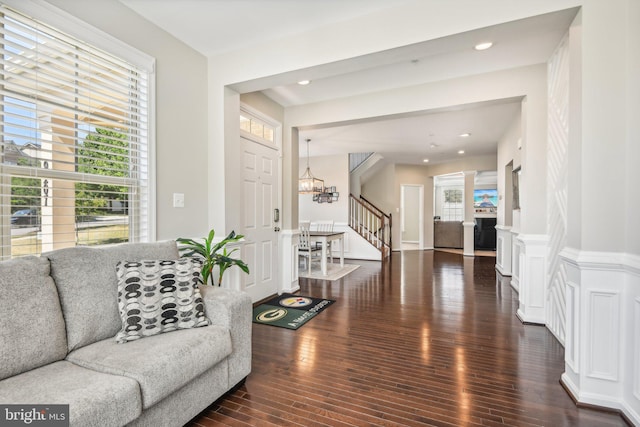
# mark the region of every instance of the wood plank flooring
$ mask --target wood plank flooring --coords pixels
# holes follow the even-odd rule
[[[501,278],[494,269],[495,257],[465,258],[457,254],[429,251],[395,252],[387,263],[359,262],[363,266],[344,278],[333,282],[301,278],[301,295],[335,299],[335,303],[297,331],[253,323],[253,371],[243,385],[214,404],[193,420],[189,426],[289,426],[599,426],[626,426],[618,414],[577,407],[558,382],[564,366],[562,347],[545,327],[521,324],[516,317],[517,295],[510,286],[509,278]]]

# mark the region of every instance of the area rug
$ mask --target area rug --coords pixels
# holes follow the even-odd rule
[[[308,274],[308,269],[299,268],[299,277],[303,278],[307,278],[327,280],[337,280],[347,275],[353,271],[360,267],[360,265],[350,264],[346,264],[341,269],[340,264],[336,263],[337,264],[328,264],[327,272],[327,276],[324,276],[319,266],[312,265],[311,275]]]
[[[290,294],[285,293],[264,303],[259,305],[253,309],[253,322],[256,323],[296,330],[313,318],[330,305],[336,300],[322,299]]]

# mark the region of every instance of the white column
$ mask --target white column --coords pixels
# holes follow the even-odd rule
[[[544,285],[546,281],[547,251],[548,237],[545,235],[528,235],[520,234],[517,238],[520,243],[519,264],[520,269],[519,280],[519,307],[517,311],[517,316],[521,321],[526,323],[545,324],[545,316],[546,312],[545,307],[547,287]]]
[[[502,276],[512,276],[512,238],[511,227],[507,226],[497,225],[496,227],[496,268]]]
[[[282,230],[280,233],[280,247],[282,248],[281,259],[281,285],[278,293],[292,293],[299,290],[298,259],[299,230]]]
[[[561,378],[562,382],[578,402],[593,405],[618,409],[630,419],[633,425],[640,425],[640,256],[621,253],[581,251],[568,247],[559,254],[566,267],[567,275],[565,347],[565,371]]]
[[[516,292],[520,292],[520,253],[522,244],[517,238],[519,234],[518,232],[512,229],[511,232],[511,240],[512,244],[511,253],[511,260],[512,264],[511,275],[511,286]]]
[[[463,227],[464,239],[463,256],[474,256],[474,232],[475,225],[473,199],[476,171],[464,171],[464,218]]]

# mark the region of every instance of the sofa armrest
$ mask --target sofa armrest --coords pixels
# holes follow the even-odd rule
[[[243,292],[218,287],[206,286],[201,286],[200,290],[205,303],[206,314],[213,324],[223,326],[230,330],[232,345],[232,353],[228,356],[229,372],[229,388],[233,387],[245,378],[251,371],[252,349],[251,345],[252,333],[252,303],[249,295]]]

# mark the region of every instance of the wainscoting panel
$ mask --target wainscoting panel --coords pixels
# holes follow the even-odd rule
[[[577,362],[579,340],[578,339],[579,335],[578,331],[579,323],[579,314],[580,308],[579,293],[577,289],[576,284],[572,282],[568,282],[566,288],[566,327],[567,335],[570,339],[565,340],[565,362],[574,372],[578,373],[578,368],[579,364]]]
[[[619,371],[618,352],[611,349],[619,349],[620,335],[620,296],[618,292],[596,290],[587,292],[590,316],[588,320],[589,335],[588,340],[589,346],[588,369],[586,374],[590,377],[614,381],[618,380]]]
[[[560,381],[579,403],[620,410],[635,425],[640,426],[640,256],[621,253],[580,251],[572,248],[566,248],[559,254],[567,272],[566,298],[567,302],[566,329],[565,368]]]
[[[520,271],[520,259],[521,245],[517,238],[518,234],[512,231],[512,258],[511,256],[512,264],[512,276],[511,285],[518,293],[520,289],[519,283]]]
[[[531,323],[546,325],[545,310],[545,305],[547,288],[546,283],[547,249],[548,239],[546,235],[527,235],[519,234],[517,240],[521,243],[519,262],[520,277],[519,278],[519,307],[516,313],[522,322]]]
[[[633,393],[636,400],[640,403],[640,298],[636,298],[634,301],[634,324],[637,327],[631,332],[634,340],[633,365]]]
[[[496,228],[497,237],[496,256],[496,268],[501,275],[506,276],[512,276],[512,238],[511,227],[498,225]]]

